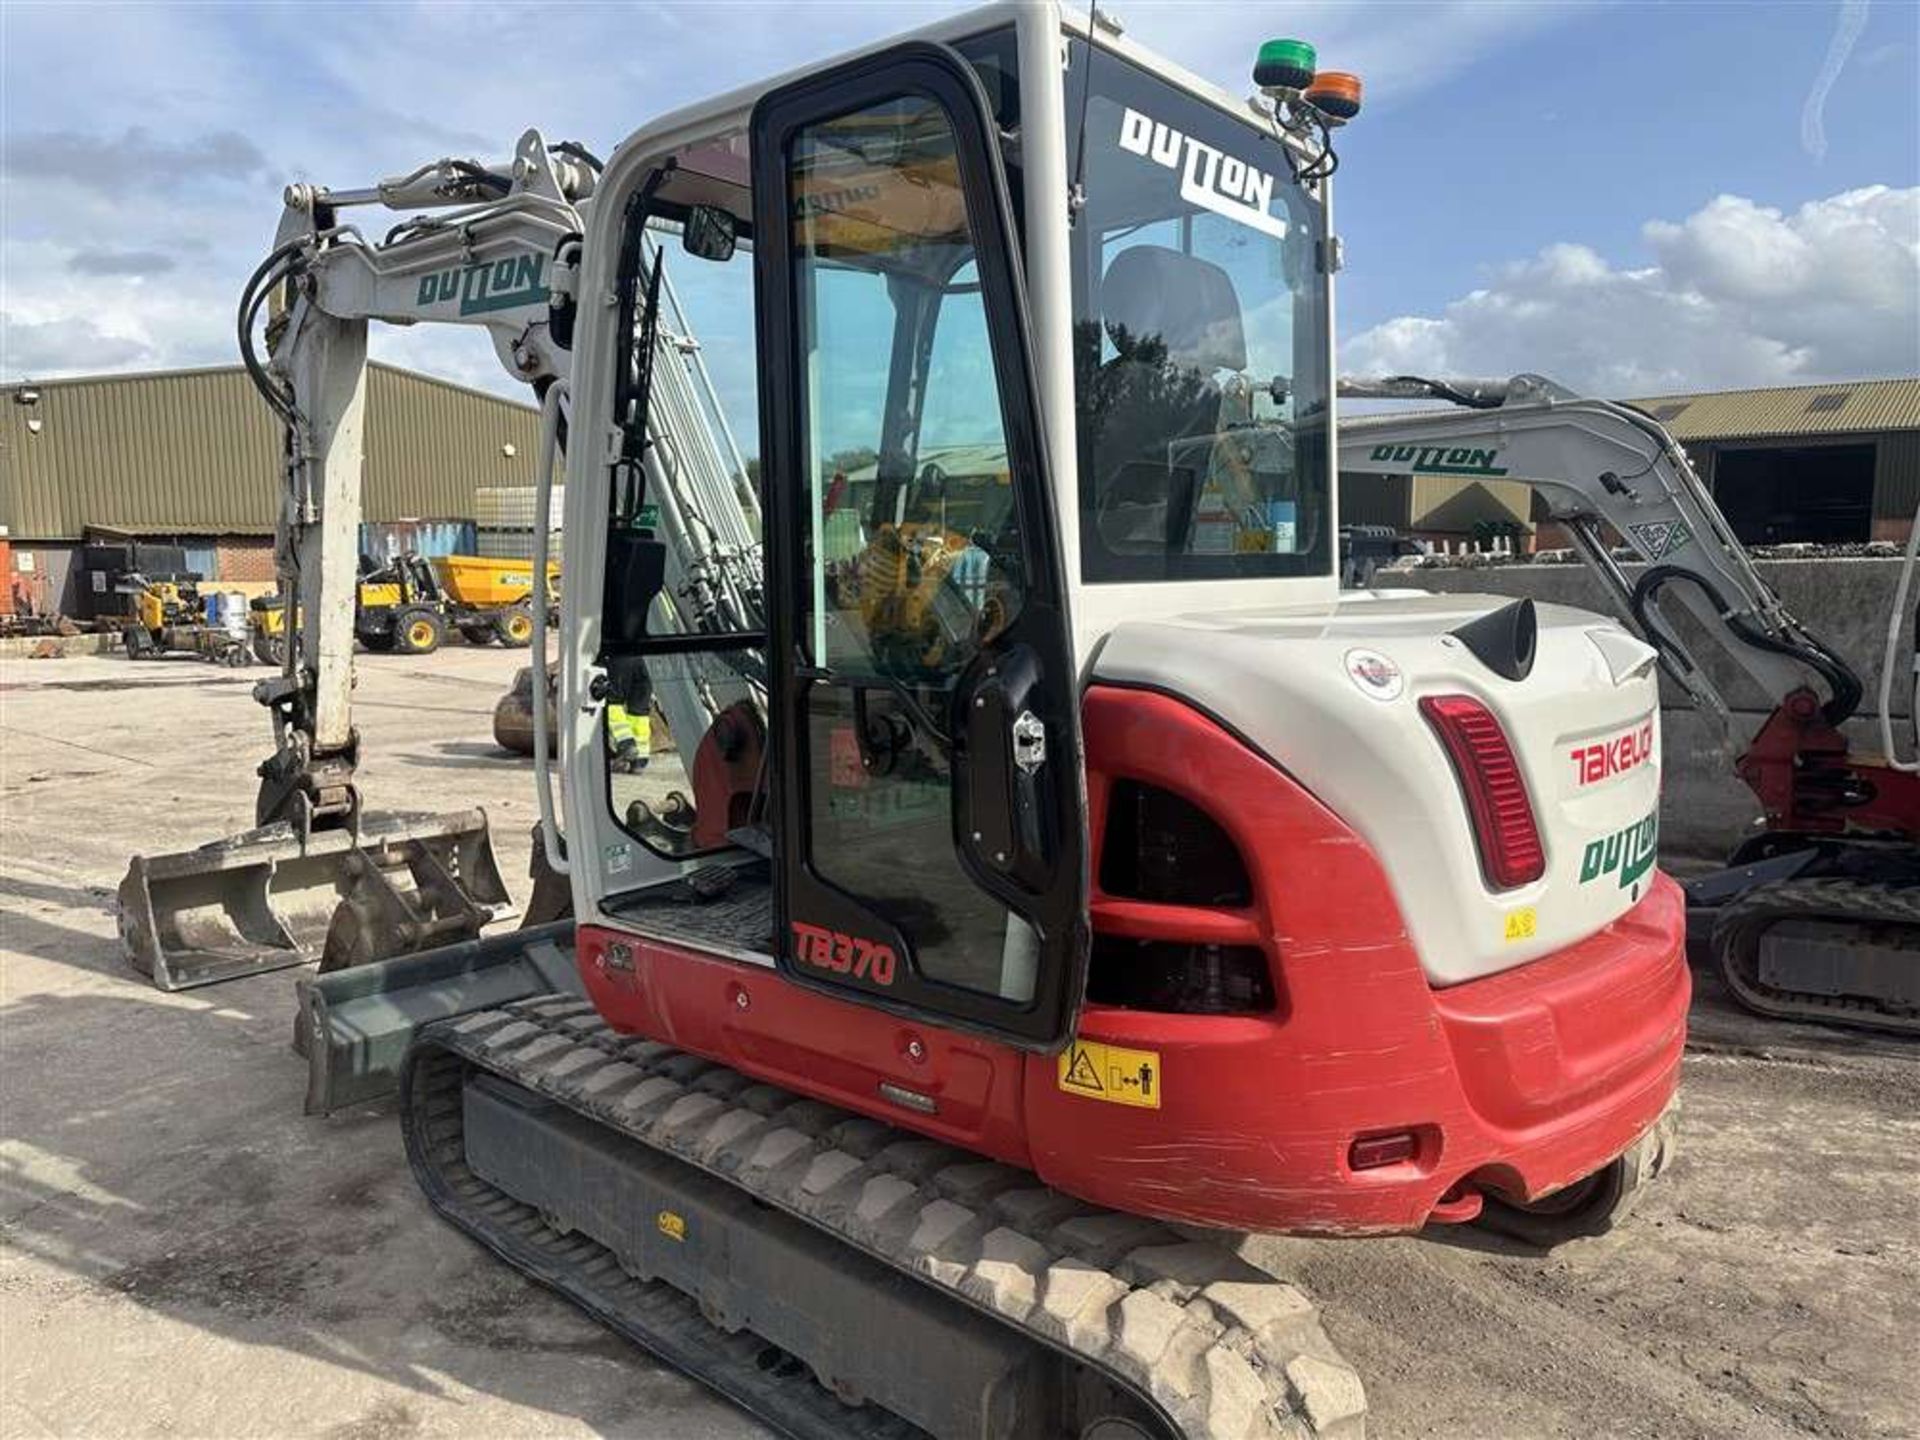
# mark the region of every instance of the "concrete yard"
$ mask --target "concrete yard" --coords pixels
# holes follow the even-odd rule
[[[262,670],[224,671],[189,659],[139,664],[109,656],[0,661],[0,1435],[293,1435],[379,1440],[418,1434],[721,1437],[763,1433],[737,1411],[603,1331],[432,1217],[409,1177],[391,1113],[303,1119],[304,1068],[288,1048],[293,976],[288,971],[167,997],[125,966],[114,931],[113,890],[133,852],[183,848],[248,825],[268,724],[247,693]],[[1468,1234],[1342,1243],[1249,1239],[1245,1253],[1304,1284],[1370,1389],[1374,1436],[1893,1436],[1920,1433],[1920,1373],[1910,1356],[1920,1325],[1920,1053],[1898,1044],[1744,1020],[1706,994],[1697,1009],[1680,1159],[1621,1234],[1546,1257],[1508,1252]],[[357,694],[369,803],[421,808],[487,807],[509,885],[525,897],[531,766],[493,747],[488,715],[522,656],[455,646],[429,658],[366,657]]]

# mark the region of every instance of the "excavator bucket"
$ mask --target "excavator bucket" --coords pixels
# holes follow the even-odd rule
[[[478,808],[452,813],[393,813],[364,817],[357,836],[346,830],[316,832],[303,839],[284,821],[231,836],[190,851],[134,858],[119,888],[119,928],[131,962],[163,990],[174,991],[317,961],[328,971],[476,938],[484,926],[513,912],[494,854],[486,814]]]

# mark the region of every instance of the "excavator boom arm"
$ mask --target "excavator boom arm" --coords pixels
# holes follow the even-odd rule
[[[309,185],[289,186],[274,251],[242,296],[239,332],[249,371],[287,428],[285,484],[275,534],[288,641],[282,675],[256,687],[256,697],[275,714],[276,753],[262,767],[257,823],[288,820],[300,830],[357,825],[356,747],[351,715],[353,620],[364,448],[365,370],[368,322],[461,324],[485,327],[507,372],[540,390],[565,373],[566,357],[549,332],[550,308],[562,248],[581,228],[578,203],[591,193],[591,175],[582,164],[549,147],[537,131],[527,131],[507,168],[447,159],[364,190],[336,192]],[[373,240],[340,218],[344,209],[377,204],[390,208],[434,207]],[[267,325],[268,359],[254,352],[254,327],[259,309],[277,299],[284,305]]]
[[[284,427],[284,472],[275,530],[284,641],[280,673],[254,687],[273,719],[275,751],[260,767],[255,830],[190,851],[135,859],[120,889],[122,932],[133,963],[169,991],[319,959],[323,971],[476,937],[483,926],[511,911],[483,813],[363,815],[355,775],[359,755],[352,703],[369,321],[484,326],[508,372],[542,390],[565,374],[566,355],[551,333],[554,295],[566,289],[568,242],[582,228],[579,206],[591,193],[590,157],[574,158],[528,130],[507,167],[446,159],[361,191],[289,186],[274,248],[250,279],[241,300],[237,329],[245,368]],[[341,218],[349,208],[377,206],[413,213],[375,240]],[[255,339],[264,312],[266,352]]]
[[[1660,653],[1663,665],[1697,704],[1730,725],[1728,701],[1658,608],[1668,586],[1774,703],[1817,686],[1827,722],[1837,725],[1860,699],[1860,682],[1845,662],[1803,627],[1761,577],[1679,445],[1656,420],[1626,405],[1582,396],[1534,374],[1505,381],[1433,380],[1416,377],[1340,382],[1344,399],[1444,399],[1461,408],[1416,414],[1354,417],[1341,425],[1339,467],[1343,473],[1523,479],[1545,500],[1550,517],[1565,526],[1582,558],[1602,580],[1624,618]],[[1642,574],[1631,578],[1616,558],[1609,531],[1646,563]]]

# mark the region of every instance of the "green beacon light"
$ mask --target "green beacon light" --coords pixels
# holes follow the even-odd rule
[[[1304,91],[1314,81],[1317,59],[1314,47],[1305,41],[1290,39],[1273,39],[1261,45],[1253,72],[1254,83],[1264,92],[1270,95]]]

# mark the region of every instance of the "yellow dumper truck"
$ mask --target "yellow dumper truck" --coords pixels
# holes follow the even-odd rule
[[[356,600],[355,635],[364,648],[381,653],[426,654],[438,649],[450,628],[456,630],[471,644],[499,643],[514,649],[528,646],[532,637],[533,569],[531,562],[464,555],[425,557],[408,551],[379,566],[362,569]],[[252,602],[252,649],[262,662],[278,664],[283,651],[284,607],[276,596]],[[557,612],[559,566],[549,563],[545,598],[551,614]]]

